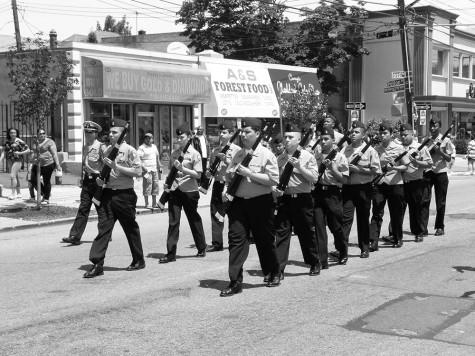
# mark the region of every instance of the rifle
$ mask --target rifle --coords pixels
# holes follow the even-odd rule
[[[310,150],[312,152],[310,153],[315,153],[316,147],[317,149],[318,144],[320,144],[321,140],[321,136],[318,136],[317,140],[316,141],[313,146],[312,146]]]
[[[103,190],[107,183],[110,177],[111,169],[108,165],[104,165],[98,178],[104,182],[102,186],[98,186],[92,200],[95,205],[100,206],[103,194]],[[120,146],[124,140],[129,127],[129,122],[126,122],[126,124],[115,145],[114,145],[107,158],[114,162],[118,154]]]
[[[341,149],[345,143],[345,142],[349,141],[349,132],[347,132],[341,139],[338,143],[336,148],[333,148],[327,156],[325,160],[327,160],[332,161],[336,156],[336,155]],[[319,167],[318,170],[319,176],[318,174],[317,184],[319,183],[327,167],[326,166],[323,161],[322,162]]]
[[[228,186],[226,193],[225,192],[228,202],[232,202],[237,191],[241,183],[244,178],[242,175],[235,173],[233,178]],[[248,167],[253,157],[253,153],[258,146],[261,141],[267,133],[269,126],[267,123],[260,135],[259,135],[251,148],[250,152],[247,154],[241,162],[240,165],[244,167]]]
[[[173,164],[168,174],[164,184],[164,190],[161,195],[157,204],[162,211],[165,207],[165,205],[169,199],[171,188],[175,180],[178,173],[178,169]],[[180,163],[183,162],[186,153],[193,141],[193,137],[190,137],[181,152],[179,157],[177,159]]]
[[[294,166],[288,161],[284,167],[284,168],[282,173],[278,184],[276,188],[280,192],[284,193],[287,187],[294,169]],[[296,150],[291,157],[299,159],[301,152],[305,147],[305,145],[308,140],[310,136],[313,132],[314,124],[307,130],[305,134],[301,139]],[[274,212],[276,216],[278,208],[281,204],[281,197],[277,198],[276,206]]]
[[[381,180],[388,172],[388,166],[390,167],[394,165],[394,163],[398,162],[410,152],[410,150],[406,150],[397,156],[393,161],[388,163],[381,174],[379,174],[375,177],[371,183],[374,185],[378,184]],[[410,156],[415,158],[422,149],[427,145],[430,140],[430,138],[426,138],[417,149],[417,150],[411,153]]]
[[[209,177],[210,178],[204,179],[202,180],[199,189],[200,192],[206,195],[213,179],[216,174],[221,161],[218,157],[216,157],[213,162],[208,169]],[[229,140],[227,144],[226,144],[219,153],[226,154],[230,147],[233,141],[237,138],[241,131],[242,130],[238,129],[236,131]]]
[[[373,143],[373,139],[371,138],[368,140],[364,142],[366,143],[362,150],[358,152],[356,156],[348,163],[351,165],[357,165],[361,159],[363,155],[369,148]]]
[[[434,148],[436,147],[440,148],[441,145],[443,141],[448,135],[455,126],[455,124],[453,121],[447,130],[442,136],[440,139],[435,140],[435,141],[431,147],[430,146],[429,151],[432,155],[434,152]]]

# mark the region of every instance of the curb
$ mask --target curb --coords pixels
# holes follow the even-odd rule
[[[29,222],[21,225],[2,228],[0,228],[0,233],[3,232],[13,231],[24,230],[32,228],[48,226],[53,225],[59,225],[68,223],[72,223],[75,219],[75,217],[66,218],[46,221],[39,221]],[[141,208],[136,210],[136,215],[161,214],[167,212],[168,210],[166,207],[164,210],[158,209]],[[98,219],[97,213],[89,216],[88,221],[94,221]],[[198,206],[198,208],[209,208],[210,204],[205,204],[207,205]]]

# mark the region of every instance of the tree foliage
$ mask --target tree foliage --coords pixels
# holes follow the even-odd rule
[[[49,42],[41,37],[41,32],[34,38],[27,38],[22,41],[20,52],[12,47],[7,55],[8,76],[15,89],[12,96],[15,101],[15,119],[27,125],[36,122],[39,127],[44,127],[46,119],[50,117],[57,107],[67,96],[68,91],[72,90],[74,85],[78,83],[77,79],[72,77],[72,61],[67,56],[65,51],[60,49],[50,50]]]
[[[114,16],[108,15],[107,15],[104,21],[104,24],[102,28],[99,22],[97,22],[96,29],[100,31],[112,32],[117,33],[123,35],[131,35],[131,30],[132,28],[130,27],[125,15],[123,16],[121,20],[117,20],[112,17]]]
[[[183,2],[182,6],[178,13],[179,19],[175,22],[185,24],[183,35],[188,36],[191,40],[190,46],[195,47],[197,52],[208,49],[221,53],[228,58],[269,62],[274,61],[276,47],[281,39],[282,34],[288,21],[284,16],[285,7],[281,6],[275,0],[263,1],[237,0],[189,0]]]
[[[368,53],[362,46],[362,24],[367,12],[360,7],[350,7],[344,4],[343,0],[335,0],[331,2],[323,2],[315,9],[302,9],[302,21],[291,26],[284,14],[286,7],[285,3],[274,0],[251,1],[247,0],[187,0],[182,4],[177,22],[185,25],[185,30],[182,34],[191,38],[190,46],[195,47],[198,52],[209,48],[223,54],[226,58],[304,66],[318,69],[317,75],[321,83],[322,91],[327,94],[337,92],[342,83],[338,83],[332,69],[352,59]]]

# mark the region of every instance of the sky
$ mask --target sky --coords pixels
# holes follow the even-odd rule
[[[181,0],[60,0],[17,0],[19,15],[20,32],[22,36],[29,37],[40,31],[47,34],[53,29],[57,31],[59,41],[73,34],[86,34],[95,29],[98,20],[102,25],[107,14],[119,19],[126,15],[134,35],[137,30],[144,30],[148,33],[156,33],[182,31],[182,27],[175,25],[176,13],[180,7]],[[442,0],[420,0],[416,6],[429,5],[441,8],[451,12],[461,14],[457,22],[470,25],[459,28],[471,32],[475,32],[475,0],[460,0],[449,2]],[[11,0],[0,0],[0,35],[14,35],[13,17],[11,7]],[[299,20],[299,12],[296,8],[308,7],[313,8],[318,1],[302,0],[287,0],[282,2],[291,7],[287,14],[290,20]],[[365,7],[368,11],[381,11],[396,8],[397,0],[367,0]],[[357,4],[356,0],[347,0],[346,4],[353,5]],[[412,0],[406,0],[406,5],[412,2]]]

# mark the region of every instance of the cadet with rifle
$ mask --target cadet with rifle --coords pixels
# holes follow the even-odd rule
[[[91,269],[84,274],[84,278],[93,278],[103,274],[103,267],[105,256],[115,222],[118,220],[122,227],[126,236],[132,256],[132,262],[125,270],[132,271],[145,268],[145,264],[139,227],[136,221],[136,208],[137,196],[134,190],[134,182],[133,177],[139,177],[142,172],[140,159],[135,149],[124,141],[129,123],[123,120],[116,119],[111,124],[109,135],[111,145],[104,152],[104,165],[100,175],[97,179],[98,189],[95,194],[93,200],[97,207],[98,219],[98,234],[92,244],[89,257],[90,261],[94,264]]]
[[[197,251],[196,257],[206,257],[206,241],[201,217],[197,211],[199,198],[198,183],[201,178],[203,165],[201,157],[197,150],[191,145],[192,137],[190,128],[186,124],[176,130],[178,149],[172,152],[170,159],[170,173],[166,180],[166,185],[164,194],[168,194],[168,208],[169,224],[167,238],[167,254],[159,259],[159,263],[167,263],[176,261],[176,257],[177,245],[179,237],[179,230],[182,210],[184,210],[188,220]],[[163,203],[162,196],[158,202]]]
[[[342,194],[341,190],[349,175],[348,163],[346,157],[334,146],[335,138],[333,129],[329,128],[323,128],[321,136],[321,153],[316,154],[316,160],[321,172],[315,188],[312,192],[314,204],[313,209],[314,213],[316,236],[320,259],[323,269],[328,268],[328,238],[326,228],[327,223],[334,237],[334,242],[338,255],[338,264],[346,264],[348,257],[348,243],[342,228],[343,214]],[[342,146],[347,139],[339,141],[338,146]]]
[[[421,214],[424,196],[427,196],[428,184],[423,178],[424,169],[431,167],[433,163],[429,152],[426,146],[429,140],[427,137],[420,146],[414,140],[412,127],[408,124],[404,124],[400,126],[400,134],[402,143],[408,154],[409,162],[407,168],[403,173],[405,200],[409,210],[410,230],[415,236],[415,242],[422,242],[427,232],[427,225],[424,224]]]
[[[393,240],[392,242],[394,247],[402,247],[403,243],[403,232],[404,208],[405,206],[402,173],[407,170],[408,159],[406,153],[402,145],[398,144],[393,141],[393,133],[394,127],[393,123],[388,120],[383,120],[379,127],[379,132],[381,140],[380,144],[374,148],[378,154],[383,173],[377,176],[373,181],[374,187],[372,201],[372,216],[370,226],[370,241],[371,239],[370,251],[373,252],[379,249],[378,243],[384,214],[384,209],[387,201],[389,210],[392,230]]]
[[[223,251],[223,234],[225,211],[225,205],[222,200],[222,196],[225,184],[224,178],[227,168],[235,154],[240,150],[239,146],[233,143],[239,134],[241,130],[236,130],[233,135],[233,130],[223,125],[220,125],[220,131],[219,146],[212,151],[210,158],[211,166],[206,172],[207,178],[202,180],[202,184],[200,188],[200,192],[206,192],[210,184],[210,181],[214,179],[210,204],[212,239],[212,245],[207,247],[206,252]]]
[[[429,218],[429,209],[432,193],[434,187],[436,203],[435,236],[440,236],[445,234],[445,227],[444,222],[447,192],[449,182],[447,173],[448,169],[447,163],[451,161],[452,147],[449,143],[451,141],[447,137],[454,126],[453,122],[443,135],[440,133],[441,127],[441,121],[438,119],[431,119],[429,124],[430,134],[433,144],[428,148],[433,162],[431,167],[427,168],[424,174],[424,178],[429,186],[423,199],[423,205],[421,213],[424,220],[424,225],[427,226]]]
[[[369,143],[364,144],[364,139],[366,132],[366,128],[364,124],[359,121],[352,122],[351,143],[345,149],[344,154],[349,162],[349,169],[350,175],[342,190],[343,206],[343,229],[345,236],[346,242],[348,242],[356,209],[358,244],[361,252],[360,258],[369,258],[369,220],[371,205],[372,188],[371,182],[375,175],[381,172],[380,164],[378,154]]]
[[[284,276],[284,271],[288,261],[292,229],[294,229],[298,237],[303,257],[304,263],[310,266],[309,275],[314,276],[320,273],[320,264],[313,220],[313,203],[311,193],[313,185],[316,180],[318,173],[315,159],[312,154],[304,149],[306,143],[313,132],[313,128],[309,128],[303,137],[299,128],[287,124],[284,135],[285,151],[277,158],[278,166],[281,173],[279,184],[274,190],[274,195],[278,202],[277,207],[277,214],[275,220],[276,250],[280,266],[281,280]],[[270,274],[266,279],[270,278]]]
[[[260,145],[261,138],[266,135],[266,128],[261,130],[261,119],[246,119],[242,124],[242,133],[241,133],[243,148],[237,152],[227,170],[226,175],[226,182],[228,186],[222,196],[225,201],[231,200],[228,211],[229,223],[229,272],[230,284],[219,294],[223,297],[231,296],[242,291],[243,271],[243,266],[248,256],[249,250],[248,232],[253,234],[262,270],[264,275],[269,275],[267,286],[271,287],[280,285],[279,267],[274,242],[274,207],[272,195],[272,187],[278,183],[279,175],[276,157],[270,150]]]

